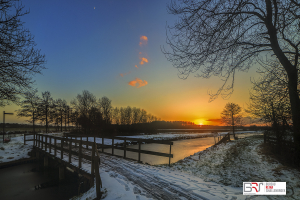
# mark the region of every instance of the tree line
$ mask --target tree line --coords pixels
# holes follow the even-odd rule
[[[50,125],[57,127],[57,130],[63,131],[63,126],[66,131],[66,127],[72,126],[84,133],[98,133],[112,124],[121,125],[128,125],[142,123],[148,123],[159,120],[159,119],[146,111],[146,110],[134,107],[126,106],[128,107],[113,107],[112,102],[108,97],[104,96],[101,98],[97,99],[96,96],[87,90],[85,90],[68,103],[66,100],[58,98],[54,100],[49,91],[43,92],[41,96],[38,95],[38,90],[25,92],[24,99],[18,103],[21,107],[17,112],[19,117],[28,117],[28,122],[32,123],[33,127],[33,131],[35,131],[35,125],[38,123],[44,124],[46,128],[47,133]]]

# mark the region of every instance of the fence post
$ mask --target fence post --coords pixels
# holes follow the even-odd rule
[[[139,145],[138,157],[138,161],[140,164],[141,160],[140,162],[141,152],[140,154],[141,148],[141,143],[142,142],[138,141]]]
[[[26,145],[26,133],[24,133],[24,145]],[[3,134],[4,134],[4,133],[3,132]]]
[[[80,140],[79,145],[79,168],[83,167],[82,166],[82,162],[81,164],[82,158],[81,159],[82,155],[82,140]]]
[[[63,160],[63,147],[64,143],[63,145],[64,141],[64,138],[61,138],[61,160]]]
[[[88,144],[87,142],[86,144],[86,149],[88,149]],[[88,143],[88,138],[87,136],[87,141]]]
[[[102,135],[102,152],[104,152],[104,137]]]
[[[69,141],[69,163],[71,163],[71,147],[72,143],[73,142]]]
[[[169,157],[169,167],[170,165],[171,157]],[[168,154],[171,154],[171,143],[170,146],[170,153]]]
[[[45,150],[47,153],[47,142],[48,136],[46,134],[45,139]]]
[[[91,169],[91,173],[93,176],[94,172],[94,168],[95,162],[94,164],[95,160],[95,157],[94,159],[95,155],[95,145],[93,145],[92,148],[92,153],[91,162],[92,160]]]
[[[54,137],[54,155],[56,158],[57,152],[57,145],[56,147],[57,143],[57,139],[58,138]]]
[[[126,139],[124,139],[124,158],[126,158]]]
[[[264,143],[266,143],[266,130],[264,133]]]
[[[52,136],[49,136],[49,152],[51,155],[51,144]]]
[[[100,187],[100,176],[99,169],[98,156],[96,156],[94,157],[95,171],[96,185],[96,189],[97,199],[100,199],[101,198]]]
[[[112,155],[114,155],[114,135],[112,138]]]
[[[44,140],[44,135],[41,135],[41,149],[43,149],[44,145],[44,141],[43,138]]]

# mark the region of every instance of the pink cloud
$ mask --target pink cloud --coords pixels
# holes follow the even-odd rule
[[[146,80],[142,81],[141,79],[137,78],[135,78],[135,80],[128,82],[128,85],[132,85],[131,86],[139,88],[140,87],[147,85],[148,83]]]
[[[148,63],[148,59],[147,59],[143,57],[139,59],[141,60],[140,64],[143,65],[144,63]]]
[[[140,39],[140,43],[139,44],[140,46],[145,45],[147,44],[148,40],[149,39],[145,36],[141,36]]]
[[[139,68],[137,67],[139,66],[135,65],[136,68]]]

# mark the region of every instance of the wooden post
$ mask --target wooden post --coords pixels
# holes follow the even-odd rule
[[[141,142],[139,140],[138,144],[139,142],[139,151],[138,158],[138,162],[142,162],[140,160],[141,156],[141,152],[140,154],[141,148]]]
[[[169,157],[169,167],[170,165],[171,157]],[[171,143],[170,145],[170,149],[169,154],[171,154]]]
[[[96,137],[94,135],[94,143],[96,143]]]
[[[24,133],[24,145],[26,145],[26,133]],[[3,133],[4,135],[4,132]]]
[[[91,173],[93,176],[94,172],[94,162],[95,158],[94,160],[95,152],[95,145],[92,146],[92,150],[91,161],[92,161],[91,168]]]
[[[44,140],[44,135],[41,135],[41,149],[43,149],[44,142],[43,138]]]
[[[112,155],[114,155],[114,137],[112,137]]]
[[[100,187],[100,183],[101,185],[100,180],[99,166],[98,161],[98,156],[95,156],[94,162],[95,166],[95,171],[96,185],[96,189],[97,199],[100,199],[101,198]]]
[[[38,134],[38,146],[40,149],[40,134]]]
[[[104,152],[104,137],[102,135],[102,152]]]
[[[45,150],[47,153],[47,144],[48,136],[46,134],[45,139]]]
[[[73,142],[69,141],[69,163],[71,163],[71,149],[72,143]]]
[[[49,152],[51,155],[51,144],[52,136],[49,136]]]
[[[65,139],[61,138],[61,160],[63,160],[63,146],[64,140]]]
[[[88,142],[86,145],[86,149],[88,149]],[[88,141],[88,136],[87,138],[87,143]]]
[[[124,158],[126,158],[126,139],[124,139]]]
[[[82,166],[82,162],[81,164],[82,158],[82,140],[80,140],[79,147],[79,157],[78,155],[79,159],[79,168],[83,167]]]
[[[57,145],[56,147],[57,143],[57,138],[55,136],[54,141],[54,154],[55,158],[57,154]]]

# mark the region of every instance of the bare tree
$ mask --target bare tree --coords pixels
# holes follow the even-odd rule
[[[112,118],[114,119],[114,123],[118,125],[120,124],[120,109],[117,107],[116,106],[113,110]]]
[[[111,124],[111,119],[112,111],[111,100],[105,96],[100,99],[99,98],[99,103],[103,117],[104,120],[106,124]]]
[[[37,120],[37,108],[41,100],[38,96],[37,94],[37,90],[34,90],[30,92],[25,92],[24,97],[25,98],[24,100],[20,102],[21,109],[18,110],[18,114],[16,114],[20,117],[30,117],[30,119],[26,121],[33,123],[33,132],[35,132],[35,123]]]
[[[281,65],[277,62],[271,62],[269,63],[263,63],[263,68],[258,71],[262,76],[256,81],[252,81],[253,87],[250,96],[250,104],[248,107],[247,111],[255,117],[259,117],[266,123],[270,123],[273,129],[272,133],[273,132],[280,142],[287,134],[286,130],[289,129],[289,124],[291,124],[291,120],[292,118],[290,101],[289,100],[287,74],[283,68],[279,67],[274,70],[274,65]]]
[[[73,108],[77,116],[77,124],[81,126],[87,134],[90,130],[90,128],[89,126],[92,122],[91,123],[92,117],[89,115],[96,113],[95,110],[97,107],[98,106],[96,98],[93,94],[86,90],[85,90],[81,93],[83,94],[78,94],[77,96],[71,103],[73,106]]]
[[[288,79],[288,90],[291,107],[295,141],[300,142],[300,102],[297,88],[298,82],[300,33],[300,2],[293,0],[285,0],[281,1],[271,0],[209,0],[189,1],[183,0],[178,4],[173,2],[169,5],[168,9],[171,14],[177,15],[181,18],[173,27],[169,27],[170,34],[167,38],[167,42],[173,51],[170,52],[163,50],[168,60],[172,62],[174,66],[179,69],[179,75],[183,78],[187,78],[188,75],[197,71],[202,67],[201,72],[198,76],[208,78],[213,75],[221,77],[224,83],[215,95],[210,96],[212,101],[219,94],[227,96],[233,91],[235,71],[246,71],[255,63],[257,58],[262,55],[268,54],[271,59],[278,60],[286,72]]]
[[[52,119],[50,116],[49,108],[50,110],[53,106],[53,100],[49,91],[47,91],[42,93],[42,97],[40,102],[38,106],[38,116],[40,121],[45,122],[46,128],[46,133],[48,133],[48,126]]]
[[[28,30],[23,27],[23,22],[19,19],[30,12],[24,11],[24,7],[18,1],[8,0],[6,1],[1,1],[0,5],[0,61],[0,106],[6,106],[10,101],[15,102],[19,99],[19,95],[24,93],[32,89],[31,85],[33,82],[33,75],[40,73],[42,69],[44,69],[43,65],[45,61],[44,55],[40,55],[40,50],[35,49],[34,39]]]
[[[235,132],[234,127],[239,123],[241,119],[241,115],[239,115],[241,111],[241,107],[237,104],[233,103],[227,103],[225,106],[225,107],[221,114],[221,118],[222,122],[233,127],[232,128],[234,138],[236,138],[235,136]]]

